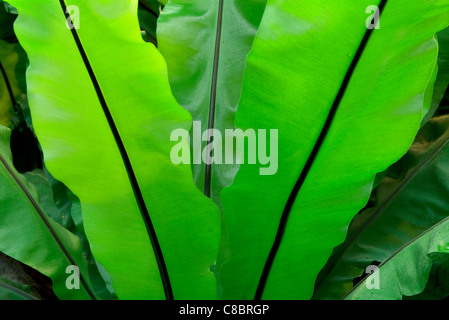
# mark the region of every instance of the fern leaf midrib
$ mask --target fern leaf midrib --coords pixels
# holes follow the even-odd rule
[[[221,38],[223,19],[223,0],[219,0],[218,16],[217,23],[216,38],[214,52],[214,62],[213,67],[211,88],[209,112],[208,130],[214,129],[215,125],[215,115],[217,92],[218,73],[220,52]],[[204,193],[207,197],[211,197],[211,178],[212,170],[210,162],[212,145],[213,143],[211,135],[209,133],[208,140],[209,144],[208,145],[206,166],[205,167],[205,174]]]
[[[129,157],[111,113],[98,81],[77,32],[75,28],[71,28],[72,35],[90,78],[110,129],[114,137],[117,147],[119,151],[125,168],[138,206],[144,223],[155,255],[165,294],[166,300],[173,300],[173,294],[167,269],[159,242],[141,191]],[[60,4],[67,21],[71,21],[71,17],[68,11],[64,0],[59,0]]]
[[[269,275],[271,269],[277,253],[281,244],[292,208],[301,189],[309,173],[333,123],[334,118],[349,85],[350,81],[370,39],[375,29],[367,29],[367,30],[350,65],[336,96],[325,123],[311,153],[308,158],[306,163],[291,193],[290,194],[283,211],[276,236],[260,278],[255,296],[255,300],[260,300],[262,298]],[[382,14],[388,1],[389,0],[382,0],[378,7],[379,9],[379,18]]]

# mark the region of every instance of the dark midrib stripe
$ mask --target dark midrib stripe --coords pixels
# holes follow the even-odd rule
[[[420,171],[432,161],[449,142],[449,136],[448,136],[429,154],[427,156],[406,178],[380,206],[374,209],[372,215],[354,235],[351,239],[353,239],[349,242],[345,242],[335,254],[332,258],[330,258],[328,263],[329,267],[327,268],[326,274],[329,274],[335,267],[337,262],[349,247],[357,241],[362,233],[377,219],[396,198],[399,194],[413,179]]]
[[[72,265],[77,266],[77,264],[55,231],[46,217],[45,214],[19,178],[14,172],[14,171],[2,155],[0,153],[0,160],[22,190],[33,206],[43,222],[51,234],[66,257]],[[96,300],[96,297],[87,284],[81,272],[79,276],[80,277],[80,281],[84,287],[89,296],[94,300]]]
[[[0,69],[4,79],[13,107],[15,112],[17,112],[16,105],[17,104],[13,93],[12,88],[5,70],[0,60]]]
[[[215,117],[216,101],[217,89],[218,69],[220,52],[221,36],[222,31],[223,9],[223,0],[220,0],[219,5],[217,25],[216,37],[214,57],[214,61],[212,78],[211,91],[210,101],[209,116],[208,129],[213,129],[215,125]],[[211,194],[211,164],[208,164],[211,158],[210,154],[212,150],[212,137],[210,133],[208,135],[207,160],[205,169],[205,173],[204,194],[209,198]]]
[[[106,118],[120,153],[130,181],[131,186],[144,222],[155,255],[164,289],[165,295],[167,300],[173,300],[173,294],[168,273],[158,239],[142,194],[135,174],[132,167],[131,162],[112,116],[109,109],[97,79],[75,28],[72,28],[71,31],[79,51],[89,75]],[[60,4],[67,19],[71,19],[64,0],[60,0]]]
[[[14,287],[9,285],[0,283],[0,287],[1,287],[10,291],[18,295],[23,297],[24,298],[31,300],[39,300],[39,299]]]
[[[282,241],[290,213],[299,192],[305,181],[327,135],[334,119],[335,115],[347,89],[353,74],[369,40],[375,29],[368,29],[363,38],[347,72],[337,95],[331,108],[323,128],[307,161],[289,197],[282,214],[276,236],[262,273],[255,296],[255,300],[259,300],[262,299],[263,294],[268,277],[276,255]],[[382,0],[379,6],[380,16],[383,11],[388,0]]]

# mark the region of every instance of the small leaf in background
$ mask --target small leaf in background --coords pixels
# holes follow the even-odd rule
[[[138,8],[138,15],[139,21],[141,28],[144,33],[144,40],[152,43],[157,47],[157,38],[156,34],[157,22],[160,12],[160,3],[156,0],[140,0]]]
[[[225,1],[195,0],[171,0],[165,8],[158,20],[157,33],[159,49],[167,62],[170,82],[173,94],[182,107],[189,111],[194,121],[201,121],[201,134],[209,128],[218,129],[223,135],[226,129],[234,129],[235,116],[241,92],[245,63],[264,12],[267,0],[229,0]],[[221,206],[220,193],[223,188],[231,184],[238,169],[238,164],[211,164],[209,172],[204,161],[199,164],[192,163],[193,177],[198,188]],[[210,142],[201,141],[201,151]],[[222,149],[226,150],[223,143]]]
[[[17,38],[15,36],[13,28],[13,23],[17,17],[17,15],[14,11],[11,6],[3,1],[0,1],[0,40],[6,41],[11,43],[13,42],[17,42]]]
[[[17,260],[37,270],[52,279],[54,292],[62,299],[95,299],[88,277],[87,264],[82,257],[80,239],[49,218],[40,206],[37,190],[28,184],[25,178],[14,169],[9,144],[11,130],[0,125],[0,193],[2,197],[0,204],[0,251]],[[66,277],[65,270],[70,265],[77,265],[81,272],[80,279],[82,286],[80,290],[68,290],[65,284]]]
[[[435,83],[434,88],[431,105],[429,110],[427,114],[423,120],[424,125],[430,118],[434,116],[437,110],[441,103],[447,89],[449,85],[449,28],[446,29],[438,33],[437,37],[439,45],[438,66],[438,72]]]
[[[436,253],[438,256],[437,263],[442,261],[448,262],[447,256],[449,249],[449,218],[445,218],[444,220],[428,229],[422,234],[401,248],[379,266],[378,273],[379,288],[370,288],[367,284],[370,280],[369,276],[352,289],[345,297],[346,300],[400,300],[405,296],[410,296],[421,294],[425,289]],[[446,255],[443,259],[441,254]]]
[[[0,39],[0,124],[12,128],[19,125],[22,121],[21,109],[21,105],[24,101],[24,95],[26,92],[25,72],[27,64],[27,58],[26,54],[22,48],[18,43],[9,43]]]
[[[421,129],[408,153],[398,162],[388,169],[385,177],[375,191],[373,198],[373,206],[359,213],[351,223],[345,242],[335,249],[329,260],[319,276],[315,288],[314,299],[341,299],[352,287],[354,278],[359,275],[375,260],[383,262],[390,258],[395,252],[434,225],[449,216],[449,169],[449,115],[431,120]]]
[[[25,300],[32,299],[57,300],[57,298],[52,290],[52,281],[47,277],[37,271],[2,253],[0,253],[0,286],[4,284],[4,291],[0,289],[0,300],[7,299],[9,298],[11,293],[20,298]]]

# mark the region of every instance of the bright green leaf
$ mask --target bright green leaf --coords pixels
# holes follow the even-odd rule
[[[194,186],[189,165],[174,165],[170,159],[170,150],[176,144],[169,139],[174,129],[190,129],[191,117],[176,102],[170,91],[165,62],[154,46],[143,41],[139,31],[137,15],[137,0],[118,2],[114,0],[94,1],[85,0],[32,2],[25,0],[11,0],[11,4],[19,10],[19,17],[15,25],[16,34],[29,56],[30,64],[27,75],[29,101],[34,127],[44,152],[46,166],[52,175],[67,186],[81,201],[84,227],[95,258],[110,274],[114,288],[121,299],[163,299],[167,298],[184,299],[215,298],[217,289],[214,275],[210,270],[216,259],[220,234],[219,213],[217,207]],[[75,4],[79,9],[80,29],[66,28],[65,8]]]
[[[219,269],[225,298],[308,299],[312,296],[315,279],[334,247],[343,242],[349,223],[354,215],[367,203],[376,173],[383,171],[405,154],[418,131],[425,107],[423,97],[435,68],[437,59],[437,44],[434,34],[447,26],[449,19],[449,0],[437,0],[430,3],[419,0],[330,2],[326,0],[270,0],[247,61],[242,93],[236,118],[236,126],[243,129],[277,129],[279,134],[278,170],[275,175],[260,175],[259,165],[242,165],[232,186],[222,191],[224,217],[229,235],[231,259]],[[368,30],[366,24],[369,17],[365,10],[372,5],[381,6],[380,29]]]
[[[435,85],[433,90],[432,101],[430,105],[430,108],[426,116],[423,120],[424,125],[435,113],[439,107],[445,93],[448,88],[449,82],[449,28],[446,29],[438,33],[439,52],[438,61],[438,73],[436,77]]]

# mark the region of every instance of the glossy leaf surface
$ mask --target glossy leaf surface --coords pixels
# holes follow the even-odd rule
[[[215,205],[195,188],[189,167],[185,165],[175,166],[170,159],[170,151],[173,145],[169,137],[173,130],[182,128],[189,129],[191,118],[176,102],[170,92],[165,63],[153,45],[144,42],[140,35],[137,14],[137,1],[60,1],[54,0],[37,3],[21,0],[12,0],[12,4],[19,10],[19,16],[15,28],[17,36],[30,57],[30,68],[27,73],[28,93],[33,123],[43,149],[47,168],[54,177],[68,186],[81,199],[84,227],[95,257],[108,271],[117,294],[122,299],[183,299],[214,298],[216,294],[216,281],[210,269],[215,261],[219,238],[219,214]],[[66,28],[66,21],[78,18],[66,16],[66,9],[73,5],[78,6],[80,14],[80,28]]]
[[[229,234],[231,259],[220,268],[225,298],[308,299],[312,296],[315,278],[335,247],[343,241],[348,225],[354,215],[367,203],[376,173],[383,171],[405,154],[417,133],[425,108],[424,94],[431,85],[438,53],[434,34],[446,27],[449,17],[449,1],[349,1],[345,2],[275,0],[269,1],[251,52],[248,57],[242,93],[235,125],[243,129],[277,129],[279,134],[278,170],[275,175],[260,175],[260,166],[242,165],[232,186],[222,192],[224,215]],[[378,5],[381,10],[380,29],[367,29],[367,21],[372,22],[365,10],[371,5]]]

